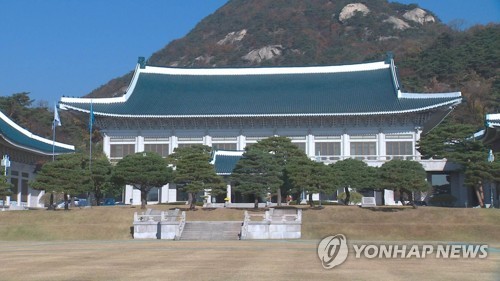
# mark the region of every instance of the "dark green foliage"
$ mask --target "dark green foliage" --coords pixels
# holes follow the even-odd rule
[[[500,165],[498,159],[493,163],[487,162],[488,153],[489,149],[483,145],[481,141],[476,140],[472,137],[475,131],[474,127],[468,124],[450,123],[445,123],[435,129],[425,136],[421,138],[418,144],[418,149],[424,157],[445,158],[452,162],[460,164],[465,175],[465,186],[472,188],[475,192],[480,205],[484,206],[483,181],[499,181],[499,169]]]
[[[351,201],[351,195],[350,188],[359,191],[366,189],[375,189],[380,187],[379,179],[377,169],[378,168],[370,167],[363,161],[355,159],[344,159],[346,160],[339,161],[334,164],[330,165],[331,172],[335,174],[336,182],[335,189],[344,188],[345,197],[343,200],[347,206]]]
[[[425,170],[419,162],[408,160],[391,160],[386,162],[380,167],[381,187],[387,189],[398,191],[402,194],[406,193],[410,202],[413,202],[412,192],[420,191],[425,192],[430,189],[430,185],[426,180],[427,175]],[[406,200],[400,200],[404,203]]]
[[[255,144],[251,145],[252,149],[258,149],[268,153],[272,155],[276,160],[282,171],[280,171],[282,184],[276,192],[277,200],[278,205],[281,205],[283,196],[285,196],[290,193],[289,190],[291,187],[286,184],[290,181],[287,178],[288,174],[285,171],[288,165],[298,160],[303,159],[308,160],[308,159],[304,151],[300,150],[297,146],[293,144],[289,138],[279,136],[275,136],[261,140]]]
[[[377,169],[373,167],[369,167],[366,163],[361,160],[353,159],[348,159],[339,161],[329,166],[335,175],[337,181],[336,188],[350,187],[357,190],[370,189],[377,188],[379,183],[377,182],[378,178]]]
[[[12,184],[9,182],[8,181],[7,177],[2,174],[1,176],[0,174],[0,197],[2,200],[3,201],[2,208],[5,206],[6,198],[6,197],[11,195],[12,193]]]
[[[126,156],[118,162],[114,170],[113,177],[114,183],[120,185],[128,184],[141,191],[141,208],[145,210],[147,202],[147,194],[153,187],[161,187],[167,184],[172,178],[172,170],[169,166],[168,168],[166,160],[156,153],[152,152],[138,152],[140,153],[131,154]]]
[[[214,196],[225,193],[226,189],[224,181],[222,177],[217,175],[215,169],[214,165],[210,164],[211,154],[211,147],[203,145],[194,145],[188,147],[180,148],[176,148],[173,154],[169,155],[168,161],[176,167],[174,174],[173,180],[178,186],[182,186],[183,190],[188,193],[189,198],[188,203],[190,205],[190,209],[194,209],[196,198],[196,194],[206,191],[210,191],[210,194]]]
[[[277,158],[268,152],[260,149],[253,145],[246,148],[246,151],[238,162],[230,177],[230,181],[233,183],[235,190],[247,195],[254,195],[255,208],[257,208],[259,198],[265,198],[269,194],[274,194],[278,192],[283,183],[282,178],[283,169],[278,162]]]
[[[113,167],[105,155],[99,155],[101,156],[92,159],[91,166],[92,193],[94,194],[98,206],[105,195],[116,194],[122,187],[114,184],[111,180],[113,169]]]
[[[292,159],[286,168],[286,173],[292,185],[291,191],[294,193],[306,192],[309,196],[308,200],[311,207],[313,207],[314,203],[311,196],[315,193],[321,193],[330,194],[334,192],[335,185],[339,182],[328,166],[321,162],[316,162],[304,157],[300,158]]]
[[[89,171],[85,157],[82,154],[76,153],[57,156],[55,161],[45,163],[37,174],[34,181],[30,185],[33,189],[43,190],[47,193],[64,193],[66,200],[68,196],[75,196],[82,193],[92,192],[92,186]],[[68,209],[68,204],[66,204],[64,209]]]

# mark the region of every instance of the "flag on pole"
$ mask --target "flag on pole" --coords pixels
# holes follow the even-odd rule
[[[52,129],[55,129],[56,126],[60,126],[62,125],[60,119],[57,108],[57,105],[55,105],[54,108],[54,117],[52,125]]]
[[[494,162],[494,155],[491,149],[490,148],[488,155],[488,162]]]
[[[90,108],[89,121],[89,130],[92,131],[92,127],[95,120],[93,108],[93,104],[91,100]]]

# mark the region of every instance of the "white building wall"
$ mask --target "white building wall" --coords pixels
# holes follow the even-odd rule
[[[419,160],[419,155],[415,148],[417,142],[420,136],[421,130],[402,126],[398,127],[392,126],[385,128],[365,128],[361,127],[353,128],[318,128],[314,129],[298,128],[282,128],[274,130],[267,128],[255,128],[246,130],[234,129],[219,129],[213,132],[204,129],[196,130],[179,130],[168,132],[157,130],[125,131],[106,131],[104,139],[104,152],[109,158],[110,152],[110,145],[109,136],[118,135],[132,136],[133,133],[137,134],[136,139],[136,152],[144,151],[144,137],[153,136],[164,135],[169,138],[169,153],[172,153],[179,143],[179,136],[186,137],[199,137],[202,144],[208,145],[212,145],[212,133],[218,137],[223,136],[236,137],[236,145],[238,150],[244,150],[247,144],[257,142],[247,138],[264,137],[275,135],[288,136],[304,136],[305,140],[306,154],[311,158],[315,157],[315,136],[340,136],[341,160],[351,156],[350,145],[352,141],[371,141],[376,143],[377,154],[376,159],[367,161],[367,165],[380,167],[386,160],[386,136],[389,134],[402,134],[411,135],[411,139],[402,139],[402,141],[411,141],[413,150],[414,160]],[[427,171],[443,171],[455,168],[446,163],[446,161],[422,160],[421,162]],[[177,198],[176,189],[169,189],[168,185],[161,188],[159,201],[163,203],[170,202],[175,202]],[[140,204],[140,192],[136,190],[133,191],[125,191],[126,196],[125,203],[129,203],[130,198],[133,198],[134,204]],[[467,197],[466,191],[456,191],[459,198],[457,204],[464,204]],[[355,136],[370,135],[377,136],[373,139],[361,139],[351,140],[351,135]],[[391,198],[390,194],[384,194],[386,199]],[[316,194],[314,198],[319,199]],[[392,138],[391,141],[397,141]],[[127,187],[128,190],[132,187]]]

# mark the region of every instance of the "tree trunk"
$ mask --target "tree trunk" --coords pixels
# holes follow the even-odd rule
[[[189,209],[192,210],[196,209],[195,208],[196,198],[196,194],[190,192],[188,196]]]
[[[278,188],[277,193],[277,206],[282,206],[282,201],[281,188]]]
[[[147,196],[148,190],[146,189],[141,188],[140,190],[141,192],[141,209],[146,209],[147,201]]]
[[[404,194],[403,190],[399,190],[400,200],[403,206],[407,205],[406,204],[404,198],[405,200],[404,195]]]
[[[314,203],[312,198],[313,194],[311,193],[308,194],[309,203],[310,207],[314,207]]]
[[[483,193],[482,184],[478,185],[480,186],[475,186],[474,188],[479,204],[481,208],[484,208],[484,194],[481,193]]]
[[[350,193],[349,188],[348,186],[344,188],[346,196],[344,202],[345,205],[349,205],[350,199]]]
[[[96,192],[94,195],[96,201],[96,205],[99,206],[100,206],[100,202],[102,198],[102,196],[100,192]],[[89,199],[89,205],[92,205],[90,201]]]
[[[254,209],[258,209],[258,199],[257,195],[255,195],[254,204]]]
[[[68,194],[66,193],[64,193],[64,208],[65,210],[69,210],[69,205]]]
[[[48,210],[55,210],[56,208],[54,206],[54,195],[52,191],[49,198],[49,203]]]

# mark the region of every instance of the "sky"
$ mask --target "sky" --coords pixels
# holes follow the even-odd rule
[[[133,70],[139,56],[149,57],[173,40],[181,38],[194,28],[199,21],[212,13],[225,4],[228,0],[35,0],[0,0],[0,97],[28,91],[36,107],[45,101],[50,108],[63,96],[81,97],[102,85]],[[467,26],[492,22],[500,23],[500,0],[398,0],[401,4],[417,3],[420,7],[430,10],[445,23],[458,19],[464,20]]]

